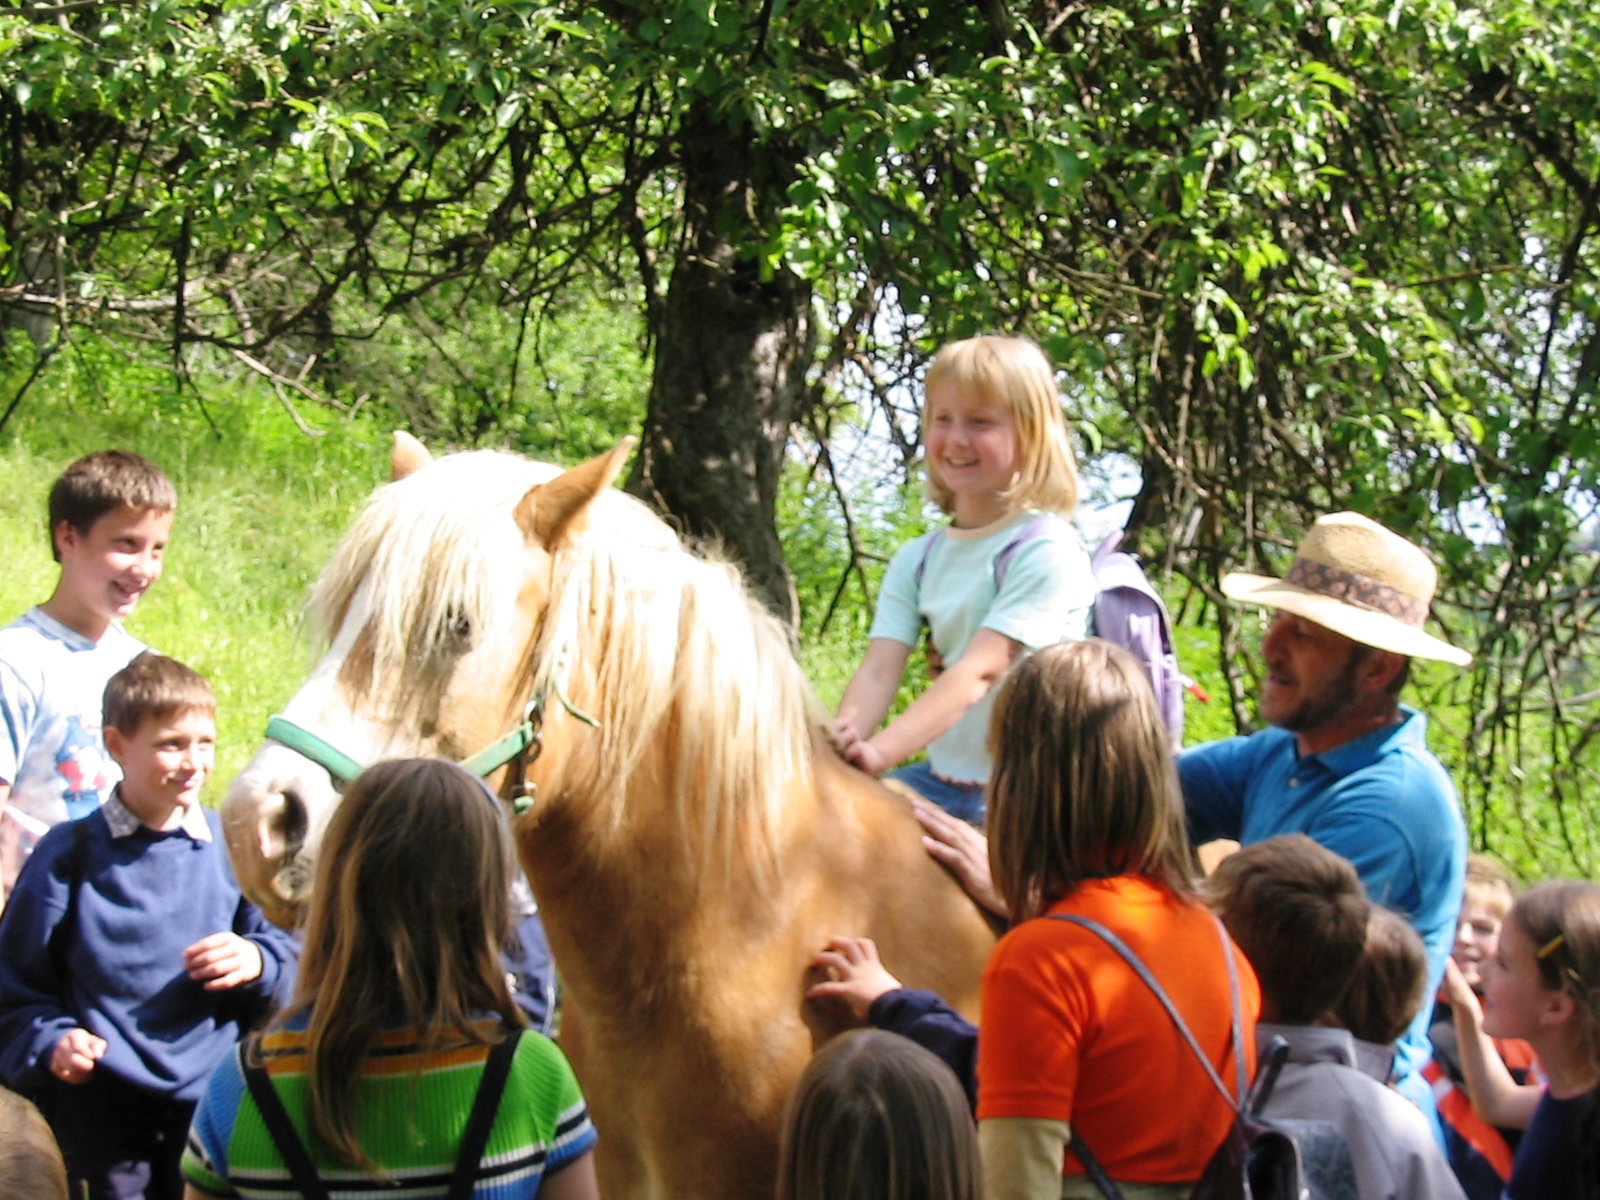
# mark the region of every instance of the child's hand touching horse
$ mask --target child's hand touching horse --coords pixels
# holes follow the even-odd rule
[[[805,996],[811,1000],[832,1000],[840,1002],[860,1024],[866,1024],[872,1003],[881,996],[902,986],[883,966],[876,945],[871,939],[836,936],[812,960],[811,969],[828,973],[829,978],[811,986]]]

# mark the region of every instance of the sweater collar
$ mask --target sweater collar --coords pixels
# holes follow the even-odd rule
[[[101,808],[113,839],[120,839],[130,836],[146,826],[123,802],[118,784]],[[182,822],[175,832],[182,832],[197,842],[208,843],[212,842],[212,833],[202,808],[198,805],[193,805],[187,811]]]

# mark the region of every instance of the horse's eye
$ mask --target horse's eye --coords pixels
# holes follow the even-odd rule
[[[445,616],[444,626],[450,638],[463,646],[471,643],[473,632],[473,627],[471,621],[464,613],[450,613]]]

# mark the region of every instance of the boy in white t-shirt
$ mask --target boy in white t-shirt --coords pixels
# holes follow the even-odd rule
[[[121,775],[107,755],[101,735],[102,696],[108,679],[147,647],[120,625],[159,576],[176,505],[174,485],[156,465],[131,452],[107,449],[78,459],[53,483],[48,500],[49,531],[60,574],[51,596],[0,631],[0,906],[37,839],[54,824],[95,811]]]

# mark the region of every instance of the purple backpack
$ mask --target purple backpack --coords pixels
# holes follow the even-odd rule
[[[1094,552],[1091,562],[1096,592],[1092,623],[1093,635],[1126,648],[1139,662],[1149,680],[1174,750],[1181,747],[1184,716],[1183,692],[1191,685],[1178,667],[1171,619],[1165,604],[1133,555],[1117,550],[1124,532],[1119,531],[1106,539]],[[1023,524],[997,554],[993,566],[995,589],[1000,590],[1006,570],[1018,550],[1047,531],[1052,522],[1065,520],[1055,514],[1041,513]],[[919,590],[936,537],[928,537],[913,575]]]

